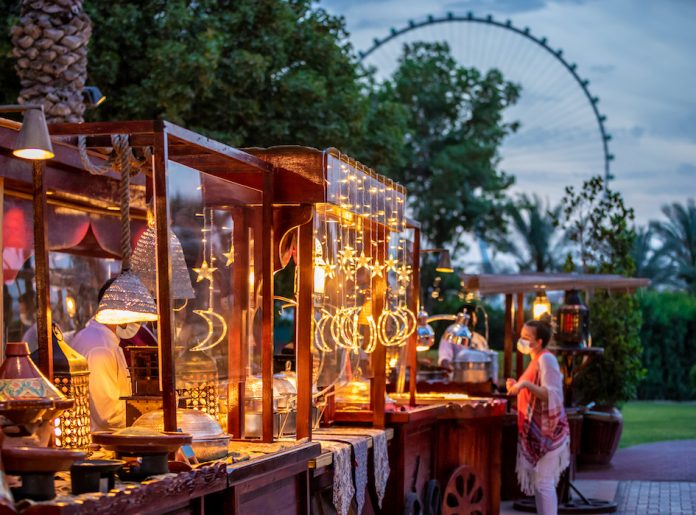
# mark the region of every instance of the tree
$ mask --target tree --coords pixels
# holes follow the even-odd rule
[[[126,119],[165,118],[235,146],[256,145],[299,144],[319,147],[336,146],[347,149],[363,129],[363,121],[367,107],[359,80],[360,71],[347,42],[343,19],[332,16],[309,0],[202,0],[198,2],[153,0],[120,0],[111,2],[91,2],[86,6],[95,27],[90,50],[90,80],[101,88],[109,100],[93,114],[95,119]]]
[[[567,186],[560,215],[555,218],[555,225],[566,229],[572,248],[568,255],[567,263],[574,272],[575,259],[580,259],[581,272],[632,275],[635,270],[635,264],[631,255],[635,238],[633,210],[625,206],[622,196],[608,188],[599,175],[584,182],[580,191]],[[640,337],[642,318],[640,307],[635,295],[631,293],[611,293],[607,291],[596,291],[590,300],[590,329],[595,341],[605,350],[601,359],[593,360],[579,376],[575,384],[579,399],[585,403],[593,401],[606,406],[615,406],[636,396],[638,384],[645,373],[641,361],[642,349]]]
[[[669,262],[669,272],[675,279],[676,285],[685,289],[691,293],[696,295],[696,204],[692,198],[684,205],[676,202],[662,207],[662,211],[667,218],[664,222],[652,222],[651,227],[661,241],[661,246],[658,251],[658,255]]]
[[[82,95],[87,76],[87,47],[91,34],[91,23],[82,6],[83,0],[63,0],[59,2],[50,2],[38,0],[21,0],[21,16],[18,23],[11,30],[13,49],[13,56],[17,58],[16,69],[22,87],[18,101],[23,104],[43,104],[48,122],[82,122],[85,106]]]
[[[554,224],[554,219],[560,215],[561,205],[551,206],[546,203],[537,195],[529,196],[523,193],[509,207],[508,211],[513,231],[513,239],[509,240],[509,247],[507,251],[513,254],[516,258],[520,271],[547,272],[558,270],[561,264],[561,259],[560,255],[563,239]]]
[[[670,284],[672,281],[669,264],[661,253],[655,247],[655,231],[649,226],[637,228],[631,255],[635,263],[635,276],[642,277],[651,279],[651,286],[657,286],[663,284]]]
[[[438,247],[448,245],[455,247],[461,245],[460,238],[464,231],[473,231],[490,242],[498,244],[505,231],[504,214],[505,192],[514,179],[498,169],[499,159],[498,149],[504,137],[516,129],[518,124],[502,122],[502,111],[518,99],[519,86],[506,81],[498,70],[491,70],[484,74],[473,68],[462,67],[455,60],[446,44],[417,42],[405,45],[396,72],[381,86],[380,97],[405,107],[406,125],[402,142],[403,152],[395,152],[392,162],[386,161],[380,170],[406,186],[409,192],[410,206],[432,243]]]

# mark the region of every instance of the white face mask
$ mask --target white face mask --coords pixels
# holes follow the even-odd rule
[[[30,316],[25,314],[20,314],[20,320],[23,325],[27,326],[31,326],[34,322],[33,317]]]
[[[123,326],[117,326],[116,331],[116,335],[121,339],[127,340],[132,338],[136,335],[140,328],[141,324],[139,323],[130,323]]]
[[[532,349],[531,348],[531,342],[528,340],[521,338],[520,338],[517,343],[517,350],[521,353],[526,355],[531,354]]]

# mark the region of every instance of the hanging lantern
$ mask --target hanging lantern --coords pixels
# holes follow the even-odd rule
[[[551,304],[544,290],[539,290],[533,302],[533,317],[536,321],[542,318],[542,316],[551,314]]]
[[[418,314],[417,319],[418,324],[417,329],[417,341],[416,352],[423,352],[428,350],[433,346],[435,338],[435,333],[432,327],[428,322],[428,313],[422,309]]]
[[[582,303],[578,289],[572,289],[565,292],[564,304],[558,309],[558,327],[556,339],[559,343],[568,345],[583,346],[587,344],[589,337],[589,309]]]
[[[154,224],[148,224],[146,231],[142,234],[137,243],[131,258],[132,269],[140,278],[147,289],[152,292],[156,292],[156,267],[154,261],[156,253],[156,236]],[[171,284],[172,288],[171,295],[173,300],[193,299],[195,295],[191,282],[181,243],[175,233],[170,230],[169,234],[172,277]]]
[[[70,347],[64,340],[61,332],[57,325],[53,324],[53,335],[52,339],[53,353],[54,386],[68,398],[75,400],[72,408],[65,411],[54,421],[54,439],[56,447],[87,450],[91,442],[89,394],[89,372],[86,358]]]

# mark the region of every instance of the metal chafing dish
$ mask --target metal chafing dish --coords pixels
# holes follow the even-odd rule
[[[492,375],[492,362],[491,355],[485,352],[472,349],[465,349],[458,353],[452,362],[453,372],[452,380],[455,382],[468,383],[480,383],[489,381]]]
[[[224,458],[228,453],[229,435],[225,434],[217,421],[210,415],[202,411],[190,409],[177,409],[177,422],[182,431],[193,436],[192,447],[197,459],[202,462]],[[136,420],[133,427],[146,428],[162,432],[164,416],[162,409],[149,412],[143,415]]]
[[[296,408],[297,390],[295,384],[283,374],[275,374],[273,380],[273,412],[274,437],[294,434],[296,430]],[[262,437],[262,381],[259,377],[251,376],[245,381],[245,413],[244,428],[246,437]]]

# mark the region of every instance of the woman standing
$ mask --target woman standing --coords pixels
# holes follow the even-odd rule
[[[517,474],[523,493],[535,496],[537,513],[545,515],[553,515],[557,513],[557,503],[556,486],[561,474],[569,465],[569,427],[563,404],[563,382],[557,359],[546,348],[551,336],[551,328],[547,322],[532,320],[524,324],[517,346],[518,351],[524,354],[531,354],[532,360],[518,382],[510,378],[506,383],[508,394],[517,395],[518,423],[518,441]]]

